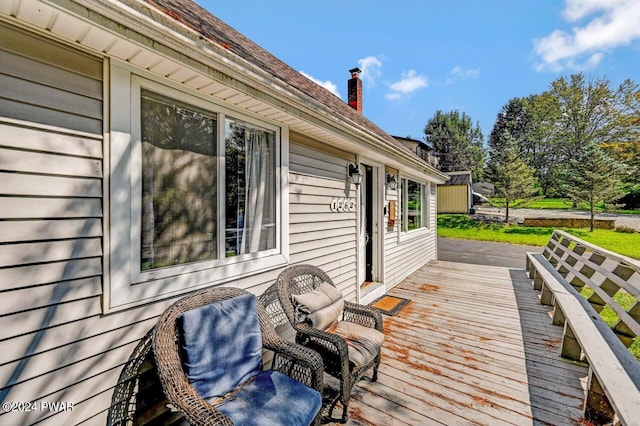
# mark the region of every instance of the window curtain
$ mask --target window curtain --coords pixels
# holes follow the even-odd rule
[[[264,132],[259,132],[253,131],[246,129],[245,134],[246,157],[245,170],[245,199],[244,220],[240,254],[250,253],[259,251],[261,241],[263,222],[267,193],[267,172],[269,168],[269,146],[268,135]]]

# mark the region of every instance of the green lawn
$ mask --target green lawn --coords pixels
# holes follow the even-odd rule
[[[465,215],[438,215],[438,236],[452,238],[502,242],[525,245],[545,246],[554,228],[532,227],[526,227],[515,225],[506,226],[499,224],[487,224],[473,219]],[[587,229],[572,229],[564,228],[563,230],[579,238],[601,247],[640,260],[640,233],[621,233],[609,230],[597,229],[590,233]]]
[[[621,290],[613,296],[615,302],[627,312],[636,301],[634,297],[623,290]],[[611,327],[618,321],[619,317],[609,306],[605,306],[600,313],[600,315],[605,322]],[[629,348],[630,352],[638,359],[640,360],[640,338],[636,337],[633,343]],[[580,293],[587,299],[595,292],[587,286],[584,286]]]
[[[567,198],[539,198],[523,203],[521,199],[510,206],[513,208],[548,209],[561,210],[568,210],[573,209],[573,202]],[[611,213],[632,214],[640,214],[640,210],[634,210],[606,209],[604,203],[598,203],[595,207],[596,212],[601,212],[606,211]],[[501,199],[495,198],[491,198],[488,204],[496,206],[503,207],[504,203]],[[588,211],[590,206],[586,203],[579,203],[576,210]]]
[[[571,209],[573,205],[572,200],[565,198],[540,198],[542,199],[537,199],[523,205],[523,207],[537,209],[560,209],[558,210],[567,209]]]

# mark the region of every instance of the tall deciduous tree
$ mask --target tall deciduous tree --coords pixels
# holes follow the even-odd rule
[[[619,120],[621,129],[614,141],[602,144],[601,147],[622,166],[624,172],[623,181],[625,185],[624,191],[625,195],[620,201],[625,204],[627,208],[640,208],[640,93],[639,86],[630,80],[626,80],[619,88],[620,95],[618,99]]]
[[[560,172],[561,156],[561,142],[556,137],[556,133],[560,116],[558,100],[547,91],[539,95],[531,95],[523,100],[523,106],[529,120],[526,133],[520,142],[523,158],[527,164],[535,170],[535,175],[539,182],[544,196],[550,196],[563,195],[563,190],[558,177]]]
[[[590,231],[594,230],[594,208],[597,203],[615,200],[621,195],[621,182],[620,178],[622,170],[618,163],[610,157],[594,142],[588,142],[580,148],[575,157],[569,161],[570,167],[568,171],[569,194],[576,202],[583,201],[589,203],[590,209]]]
[[[640,133],[640,93],[636,84],[628,79],[617,88],[612,88],[607,78],[588,79],[581,73],[565,77],[561,77],[552,82],[548,91],[540,95],[531,96],[524,101],[524,108],[531,120],[531,125],[520,142],[525,161],[535,169],[545,195],[565,195],[568,190],[570,182],[565,179],[570,161],[587,145],[593,143],[600,146],[637,141]],[[615,153],[622,150],[611,148]]]
[[[488,168],[488,173],[495,186],[496,196],[503,199],[505,208],[505,224],[509,221],[510,208],[517,200],[522,201],[526,201],[538,195],[537,180],[534,175],[534,169],[528,166],[518,152],[517,144],[515,138],[505,129],[499,139],[502,144],[502,149],[500,155],[493,156]]]
[[[558,102],[548,93],[541,95],[533,95],[526,98],[514,98],[502,107],[498,114],[488,141],[488,150],[489,158],[487,162],[486,177],[490,178],[496,165],[502,167],[507,148],[515,149],[516,153],[526,164],[534,169],[534,175],[540,184],[544,195],[548,195],[552,192],[557,172],[558,148],[552,136],[557,123],[558,111]]]
[[[560,149],[561,168],[565,169],[564,176],[572,176],[574,167],[567,169],[579,154],[583,156],[584,148],[594,149],[592,145],[598,147],[604,144],[627,140],[633,133],[633,126],[629,125],[633,107],[630,101],[633,97],[635,85],[629,81],[625,82],[616,89],[610,88],[610,82],[604,78],[587,80],[583,74],[574,74],[567,78],[563,77],[552,82],[550,94],[557,99],[559,111],[559,119],[554,136],[556,144]],[[567,191],[573,194],[581,193],[580,180],[570,179],[565,182],[567,186]]]
[[[469,116],[458,111],[453,111],[446,113],[439,110],[430,118],[424,130],[426,142],[434,148],[439,158],[439,168],[443,171],[459,171],[470,170],[474,179],[478,180],[482,178],[485,155],[483,144],[483,136],[478,124],[474,126]]]
[[[560,116],[556,134],[557,139],[562,140],[563,154],[566,159],[573,158],[580,152],[582,147],[592,143],[600,143],[610,141],[614,135],[617,121],[613,91],[609,87],[609,81],[605,79],[587,80],[582,73],[571,75],[569,79],[562,77],[552,82],[550,93],[558,100]]]

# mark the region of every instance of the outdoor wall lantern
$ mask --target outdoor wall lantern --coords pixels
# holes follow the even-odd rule
[[[357,186],[361,184],[363,176],[363,174],[357,166],[353,164],[349,164],[348,167],[348,175],[351,179],[353,183]]]
[[[391,190],[396,190],[397,188],[397,181],[395,176],[391,174],[387,173],[386,176],[386,180],[387,188]]]

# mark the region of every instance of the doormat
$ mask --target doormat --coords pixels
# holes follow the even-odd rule
[[[404,308],[411,300],[403,298],[392,296],[385,295],[372,302],[369,306],[372,306],[385,315],[394,316]]]

